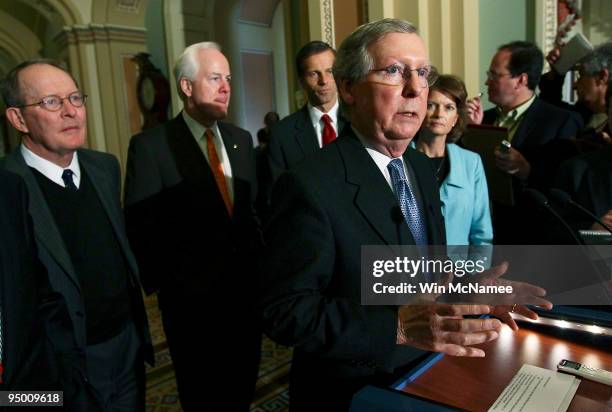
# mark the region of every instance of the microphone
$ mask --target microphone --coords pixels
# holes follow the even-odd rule
[[[400,206],[393,206],[390,212],[391,212],[391,217],[394,223],[399,224],[400,224],[404,221],[404,217],[402,212]]]
[[[402,242],[401,226],[404,221],[404,216],[401,209],[399,205],[396,205],[391,208],[390,212],[391,218],[394,223],[396,227],[396,231],[399,243],[401,246]]]
[[[527,188],[524,193],[528,196],[531,201],[539,207],[548,211],[566,230],[571,236],[575,240],[576,244],[585,245],[584,241],[583,241],[569,225],[551,206],[548,200],[545,195],[538,191],[531,188]]]
[[[612,234],[612,229],[606,224],[598,217],[587,209],[578,203],[572,200],[569,194],[559,189],[551,188],[549,192],[553,200],[559,204],[563,206],[568,205],[572,206],[576,210],[580,211],[583,215],[587,216],[599,224]]]

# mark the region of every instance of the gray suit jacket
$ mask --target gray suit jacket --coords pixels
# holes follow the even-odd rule
[[[78,348],[84,351],[86,347],[86,320],[84,299],[78,277],[75,271],[68,251],[32,170],[26,165],[19,146],[15,151],[0,161],[0,166],[21,176],[25,181],[30,199],[29,212],[32,217],[39,257],[48,271],[51,288],[61,294],[65,299],[73,326],[75,343]],[[142,339],[145,359],[153,363],[153,355],[147,320],[141,293],[136,261],[130,249],[125,232],[122,210],[120,204],[120,171],[117,159],[113,155],[80,148],[78,152],[80,165],[87,173],[109,218],[128,267],[129,277],[130,296],[134,310],[133,317]]]

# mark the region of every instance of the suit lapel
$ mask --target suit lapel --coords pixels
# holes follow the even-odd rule
[[[216,196],[216,202],[220,207],[219,209],[226,210],[220,193],[213,175],[208,163],[200,147],[183,119],[181,113],[166,125],[168,145],[176,164],[179,173],[184,181],[190,185],[201,188],[201,193],[205,193],[208,195]],[[226,145],[227,152],[231,162],[235,154],[230,155],[228,146]],[[230,136],[228,142],[234,141]]]
[[[14,342],[23,342],[23,336],[26,332],[26,328],[18,326],[27,324],[27,320],[22,319],[22,315],[27,312],[23,310],[23,305],[29,304],[27,297],[23,295],[25,282],[19,282],[17,278],[20,269],[14,266],[15,259],[11,258],[9,250],[12,241],[4,236],[5,230],[0,235],[0,239],[4,245],[10,246],[0,248],[0,291],[0,309],[2,312],[2,317],[0,325],[2,336],[3,351],[2,362],[5,368],[4,383],[11,383],[14,372],[13,363],[17,358],[19,349],[11,344]],[[14,320],[14,324],[7,320]],[[0,222],[2,222],[3,217],[0,217]],[[9,335],[12,339],[6,339]]]
[[[437,216],[440,212],[435,210],[440,208],[440,205],[433,202],[432,196],[429,192],[433,188],[437,189],[437,184],[429,160],[415,150],[409,147],[404,153],[403,157],[405,162],[411,165],[419,186],[420,197],[423,203],[422,208],[427,223],[429,244],[440,244],[441,242]]]
[[[337,142],[340,151],[345,163],[347,182],[356,186],[355,205],[363,216],[386,244],[415,243],[407,225],[403,219],[396,198],[384,177],[370,156],[354,134],[350,127],[346,127]]]
[[[342,134],[344,127],[349,124],[348,120],[344,118],[343,112],[340,107],[339,107],[337,115],[338,129],[338,137]]]
[[[294,135],[298,145],[301,149],[304,156],[311,154],[320,148],[318,140],[308,112],[307,104],[300,111],[295,123],[295,127],[296,131]]]
[[[182,117],[182,114],[180,114],[167,124],[168,138],[168,144],[174,158],[180,174],[184,180],[206,185],[216,185],[210,168],[202,151]]]
[[[446,184],[452,186],[463,188],[468,178],[467,177],[464,162],[461,161],[461,155],[457,148],[454,144],[449,144],[446,146],[447,150],[447,154],[448,154],[446,159],[449,163],[450,171],[447,177]]]
[[[21,149],[19,145],[15,150],[6,160],[6,169],[20,175],[25,180],[29,196],[29,211],[33,221],[34,231],[39,244],[44,247],[64,270],[80,291],[79,282],[66,247],[42,192],[33,173],[27,165],[21,154]]]
[[[247,171],[243,169],[247,165],[243,162],[239,161],[239,154],[246,149],[239,144],[240,143],[229,127],[225,124],[221,122],[218,122],[219,129],[229,160],[231,167],[233,179],[234,198],[236,198],[236,194],[237,186],[236,188],[237,176],[243,176],[247,174]]]
[[[537,114],[540,103],[539,99],[536,97],[531,106],[527,110],[524,115],[516,131],[512,140],[512,145],[515,147],[520,147],[523,143],[533,128],[537,123],[534,118]]]
[[[120,212],[115,205],[114,194],[108,173],[98,166],[85,152],[79,151],[79,162],[81,167],[90,177],[90,181],[95,190],[106,213],[109,219],[114,232],[129,265],[132,273],[138,273],[137,265],[133,257],[123,230],[122,219]]]

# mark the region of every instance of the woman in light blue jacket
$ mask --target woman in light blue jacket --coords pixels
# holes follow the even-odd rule
[[[439,183],[442,206],[442,213],[445,219],[447,245],[492,245],[493,234],[489,206],[488,186],[479,154],[464,149],[453,143],[459,138],[466,124],[465,106],[467,94],[463,81],[452,75],[441,75],[429,91],[427,114],[416,141],[416,148],[430,158]]]

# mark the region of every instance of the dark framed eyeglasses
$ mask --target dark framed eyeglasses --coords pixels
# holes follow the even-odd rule
[[[34,103],[18,106],[15,107],[20,108],[24,108],[34,106],[39,106],[44,109],[50,111],[57,111],[61,109],[63,105],[64,100],[68,100],[72,106],[77,107],[82,107],[86,103],[87,95],[80,92],[74,92],[63,98],[56,95],[52,95],[44,97],[39,101]]]
[[[492,80],[494,81],[506,76],[513,77],[517,77],[515,76],[514,76],[510,73],[498,73],[488,70],[486,73],[486,75],[487,79]]]
[[[410,78],[413,71],[417,76],[420,87],[425,88],[433,86],[437,80],[439,76],[437,69],[433,66],[426,66],[414,69],[411,69],[405,66],[396,63],[383,68],[369,70],[372,73],[377,73],[380,79],[378,80],[382,83],[397,86],[404,85]]]

